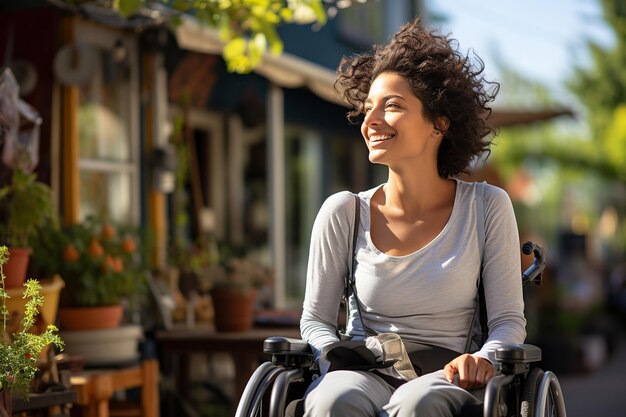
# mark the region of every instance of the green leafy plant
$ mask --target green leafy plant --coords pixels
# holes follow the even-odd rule
[[[0,348],[0,389],[21,392],[25,398],[29,397],[31,385],[38,371],[37,362],[38,355],[49,345],[53,344],[61,350],[64,344],[57,332],[57,328],[50,324],[40,335],[29,332],[35,324],[39,309],[44,304],[44,298],[40,295],[41,285],[37,280],[29,279],[24,285],[25,289],[22,296],[27,300],[19,331],[9,335],[7,329],[7,322],[9,314],[7,303],[9,296],[4,287],[5,278],[3,267],[9,259],[7,246],[0,246],[0,275],[1,279],[0,292],[0,313],[2,322]]]
[[[233,258],[224,263],[223,268],[223,275],[217,275],[213,285],[216,287],[238,287],[245,290],[252,288],[258,288],[272,284],[273,279],[273,272],[270,268],[251,258],[247,257],[241,258]]]
[[[119,304],[122,298],[141,292],[145,289],[146,256],[143,252],[145,237],[135,228],[114,227],[111,223],[90,216],[83,222],[64,227],[51,226],[44,229],[34,247],[36,254],[31,261],[33,270],[42,276],[48,277],[58,273],[65,282],[71,305],[78,307],[100,306]]]
[[[216,244],[219,256],[217,264],[213,263],[204,263],[210,270],[208,286],[211,288],[224,287],[238,288],[247,291],[256,287],[256,289],[269,286],[272,284],[274,277],[272,268],[266,265],[252,253],[248,252],[242,248],[237,248],[225,243]],[[206,252],[208,248],[200,248],[200,253]]]
[[[160,4],[180,13],[190,15],[205,25],[218,29],[221,38],[225,43],[223,53],[229,72],[247,73],[259,64],[264,53],[268,50],[275,55],[281,55],[284,46],[276,28],[283,23],[309,24],[314,23],[325,24],[327,19],[326,12],[321,0],[200,0],[188,1],[166,0],[114,0],[111,6],[126,17],[131,17],[145,7]],[[181,14],[174,14],[171,24],[177,25],[181,19]],[[64,0],[69,3],[73,0]]]
[[[225,242],[219,242],[211,238],[201,238],[193,245],[185,247],[181,245],[172,248],[173,254],[171,261],[175,267],[179,269],[181,273],[194,275],[200,291],[205,292],[217,287],[226,287],[237,288],[247,291],[254,288],[268,287],[272,284],[274,277],[273,270],[253,254]]]
[[[0,210],[4,216],[5,222],[0,228],[0,237],[9,246],[24,248],[29,247],[32,240],[44,225],[57,220],[52,206],[51,191],[48,185],[37,180],[36,175],[16,169],[13,173],[11,182],[0,189]]]

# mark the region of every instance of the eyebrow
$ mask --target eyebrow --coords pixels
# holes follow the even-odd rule
[[[395,94],[392,94],[384,96],[382,98],[383,101],[388,101],[389,99],[396,98],[406,101],[407,100],[403,97],[399,95]],[[364,102],[365,103],[370,103],[372,102],[371,98],[368,97]]]

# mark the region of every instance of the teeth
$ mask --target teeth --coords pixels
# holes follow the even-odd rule
[[[390,135],[371,135],[370,137],[370,141],[382,141],[386,140],[391,139],[392,136]]]

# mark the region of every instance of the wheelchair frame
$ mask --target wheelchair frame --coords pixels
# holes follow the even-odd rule
[[[494,354],[500,372],[488,382],[482,407],[478,408],[470,406],[462,410],[462,416],[507,417],[517,416],[524,417],[566,417],[565,403],[560,385],[555,374],[530,365],[541,360],[541,348],[528,344],[516,344],[499,348]],[[283,417],[287,406],[287,398],[290,387],[294,382],[311,380],[318,370],[310,346],[304,340],[275,336],[264,340],[264,353],[271,355],[272,359],[260,365],[248,381],[236,410],[235,417],[259,417],[267,410],[270,417]],[[542,273],[546,263],[542,248],[531,242],[526,242],[521,248],[525,255],[534,254],[534,263],[522,273],[522,283],[524,287],[530,282],[540,285]],[[263,404],[269,393],[269,404]]]

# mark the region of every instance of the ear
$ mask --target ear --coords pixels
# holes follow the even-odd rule
[[[434,126],[435,130],[443,134],[445,134],[446,133],[448,129],[450,124],[450,120],[445,116],[440,116],[436,118],[434,122]]]

